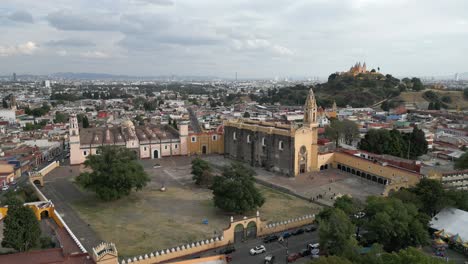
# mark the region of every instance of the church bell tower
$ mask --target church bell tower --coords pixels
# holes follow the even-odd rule
[[[304,126],[311,128],[317,126],[318,126],[317,121],[317,106],[315,96],[313,91],[311,87],[308,95],[306,99],[304,110],[304,121],[303,119]]]

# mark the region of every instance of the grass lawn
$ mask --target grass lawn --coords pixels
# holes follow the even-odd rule
[[[115,243],[121,257],[128,257],[146,253],[159,249],[163,249],[202,239],[210,238],[228,226],[230,216],[217,209],[213,205],[211,191],[206,189],[170,187],[166,192],[161,192],[156,188],[146,188],[143,192],[133,193],[128,197],[112,202],[100,202],[93,195],[72,204],[72,206],[86,222],[90,223],[92,228],[106,241]],[[313,213],[317,213],[320,207],[297,198],[262,186],[257,186],[265,197],[267,202],[260,209],[261,218],[270,221],[278,221]],[[202,224],[203,219],[208,219],[208,225]]]

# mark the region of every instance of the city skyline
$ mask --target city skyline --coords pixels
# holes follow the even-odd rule
[[[141,76],[178,75],[233,77],[236,71],[240,78],[267,78],[277,76],[316,76],[325,77],[333,72],[346,70],[357,61],[366,61],[370,69],[380,67],[382,72],[400,76],[430,76],[451,75],[468,71],[468,65],[463,59],[463,53],[468,45],[468,18],[463,12],[468,6],[465,1],[383,1],[361,0],[329,1],[296,1],[292,4],[285,1],[254,1],[221,1],[139,0],[103,1],[95,2],[87,0],[73,1],[61,1],[5,0],[0,9],[0,28],[4,33],[0,39],[0,73],[5,74],[17,73],[46,74],[57,72],[84,72],[135,75]]]

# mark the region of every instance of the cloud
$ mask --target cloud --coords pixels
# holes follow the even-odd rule
[[[52,40],[45,43],[46,46],[55,47],[92,47],[96,46],[96,44],[92,42],[87,40],[78,39],[74,39],[68,38],[70,39]]]
[[[232,43],[233,49],[239,51],[245,51],[249,52],[256,51],[270,52],[276,55],[294,55],[293,51],[283,46],[276,44],[271,43],[269,40],[263,39],[249,39],[243,40],[235,39]]]
[[[170,0],[135,0],[136,2],[152,4],[152,5],[167,6],[171,6],[175,4],[174,1]]]
[[[75,14],[70,11],[66,10],[63,10],[49,14],[46,18],[50,25],[56,28],[61,30],[78,31],[117,31],[119,28],[119,19],[111,14],[105,13],[99,13]]]
[[[33,23],[34,21],[33,16],[29,13],[25,11],[15,11],[7,16],[8,19],[16,22],[29,23]]]
[[[30,41],[23,44],[21,44],[14,46],[0,46],[0,56],[6,56],[25,55],[30,55],[34,53],[38,48],[37,44],[33,42]]]
[[[99,59],[105,59],[110,57],[110,55],[106,53],[99,51],[88,51],[80,54],[80,56],[84,58]]]
[[[59,50],[58,52],[57,50],[57,55],[58,55],[62,57],[69,55],[67,54],[69,53],[65,50]]]

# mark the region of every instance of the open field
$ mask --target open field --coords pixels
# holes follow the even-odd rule
[[[157,190],[146,190],[133,194],[127,198],[112,202],[100,202],[91,197],[76,202],[71,205],[78,213],[98,234],[103,240],[116,243],[120,256],[131,256],[190,242],[213,236],[229,225],[229,216],[214,207],[211,198],[211,191],[204,189],[172,187],[165,192]],[[318,206],[289,195],[284,194],[262,186],[258,186],[267,200],[260,210],[262,218],[272,221],[282,220],[300,216],[305,214],[318,212]],[[202,219],[208,219],[208,225],[202,224]]]
[[[152,168],[153,160],[141,161],[152,180],[143,191],[133,193],[128,197],[112,202],[101,202],[92,194],[84,192],[78,188],[69,180],[64,181],[80,192],[82,197],[68,201],[72,208],[90,227],[101,240],[115,243],[119,251],[119,256],[128,257],[170,247],[211,237],[228,227],[230,216],[213,206],[211,190],[196,187],[192,182],[190,172],[190,159],[184,158],[160,159],[162,167],[156,169]],[[266,203],[259,210],[262,219],[269,221],[285,220],[311,213],[316,213],[320,210],[319,206],[272,189],[257,185],[266,199]],[[163,183],[168,189],[164,192],[158,190]],[[205,218],[209,221],[207,225],[202,223]],[[255,215],[255,211],[248,214]]]
[[[462,110],[464,109],[468,109],[468,100],[464,99],[462,91],[450,91],[434,90],[430,90],[437,94],[439,98],[441,98],[446,95],[448,95],[451,99],[451,103],[448,103],[449,109],[455,109],[458,105]],[[415,102],[414,103],[418,104],[428,102],[427,100],[423,98],[423,93],[428,90],[424,90],[426,91],[412,92],[403,92],[398,96],[406,102],[411,103]]]

